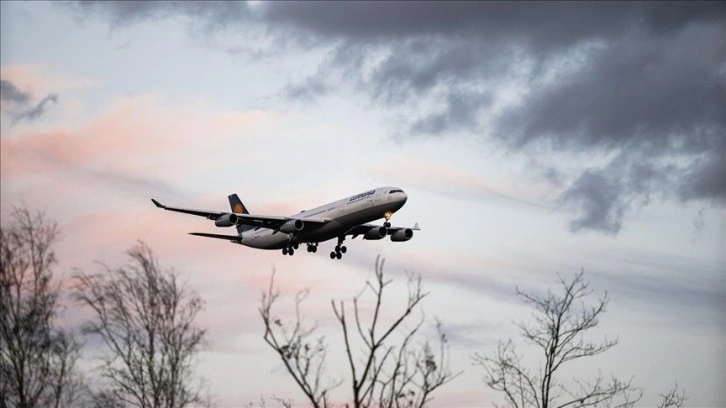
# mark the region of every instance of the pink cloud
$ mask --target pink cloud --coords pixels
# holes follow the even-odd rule
[[[94,79],[73,77],[56,73],[49,73],[44,71],[41,66],[28,64],[26,65],[16,65],[4,66],[0,68],[0,77],[11,82],[24,91],[29,91],[34,94],[44,94],[50,92],[57,92],[80,88],[101,85],[100,81]]]
[[[105,171],[117,171],[138,176],[151,172],[156,174],[171,170],[179,172],[192,171],[174,155],[181,151],[202,152],[209,149],[209,145],[220,145],[237,136],[236,132],[246,126],[262,126],[274,117],[273,113],[259,111],[236,113],[218,113],[211,109],[198,111],[190,106],[168,106],[169,100],[159,94],[153,93],[131,98],[121,98],[101,117],[74,129],[59,127],[42,132],[2,135],[2,178],[5,180],[39,173],[43,174],[60,170],[92,168],[101,168]],[[215,159],[192,154],[193,162],[198,164],[203,161],[207,164],[213,163]]]

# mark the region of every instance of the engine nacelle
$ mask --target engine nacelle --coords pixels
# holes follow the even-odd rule
[[[294,233],[299,231],[303,229],[304,227],[304,223],[303,221],[299,219],[294,219],[296,220],[290,220],[286,222],[280,226],[279,231],[286,233]]]
[[[385,237],[387,233],[386,228],[384,227],[373,227],[365,233],[363,239],[368,240],[379,240]]]
[[[413,230],[409,228],[405,228],[407,229],[401,229],[397,231],[391,235],[391,241],[396,242],[402,242],[407,241],[411,239],[413,235]]]
[[[215,225],[218,227],[228,227],[233,226],[237,224],[238,218],[236,214],[232,213],[226,213],[215,220]]]

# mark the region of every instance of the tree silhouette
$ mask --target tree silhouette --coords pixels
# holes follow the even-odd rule
[[[200,349],[205,331],[197,327],[194,321],[202,306],[201,298],[178,283],[174,272],[162,270],[148,245],[140,243],[128,251],[131,261],[128,265],[113,269],[103,264],[103,273],[92,275],[81,274],[77,276],[76,299],[92,309],[95,318],[84,325],[83,330],[85,334],[100,336],[109,351],[102,359],[101,375],[108,381],[108,388],[99,394],[96,399],[108,405],[118,401],[144,408],[176,408],[202,402],[199,384],[194,384],[192,366],[193,358]]]
[[[558,382],[558,374],[562,366],[572,361],[602,354],[617,344],[617,340],[590,341],[586,337],[587,332],[598,325],[600,315],[604,312],[609,300],[606,293],[591,306],[586,306],[582,300],[592,293],[582,271],[568,281],[558,276],[562,294],[555,294],[550,291],[545,295],[523,292],[517,288],[516,293],[527,304],[535,309],[533,323],[517,323],[519,330],[526,342],[537,347],[541,351],[544,358],[539,370],[528,370],[512,341],[500,342],[496,352],[491,354],[474,354],[473,363],[484,367],[487,385],[495,390],[503,392],[509,406],[517,408],[612,407],[631,407],[642,397],[642,391],[632,385],[630,381],[621,381],[614,377],[607,381],[600,373],[594,380],[574,379],[575,387],[568,387]]]
[[[658,408],[681,408],[685,407],[685,402],[688,398],[684,390],[678,391],[678,384],[676,383],[669,391],[664,394],[659,394],[661,398]]]
[[[25,408],[38,407],[68,407],[82,394],[83,384],[75,366],[79,353],[79,344],[71,333],[59,328],[54,321],[59,311],[60,281],[54,281],[52,268],[56,262],[53,248],[59,237],[60,231],[56,223],[48,220],[42,212],[33,213],[25,206],[13,208],[10,225],[0,227],[0,403],[4,406]]]
[[[424,322],[423,317],[410,328],[402,324],[409,319],[427,294],[423,289],[420,277],[409,276],[407,301],[402,310],[395,314],[385,313],[392,317],[384,319],[383,299],[385,288],[392,282],[383,276],[384,260],[376,259],[374,279],[366,283],[366,290],[353,299],[353,321],[349,320],[344,302],[331,301],[334,313],[342,331],[351,384],[351,405],[356,408],[367,407],[425,407],[433,398],[433,392],[456,377],[459,373],[453,373],[448,366],[448,343],[439,323],[437,326],[437,345],[433,347],[430,341],[419,344],[413,342]],[[282,294],[274,286],[274,272],[268,290],[263,294],[259,310],[265,326],[264,339],[271,348],[276,351],[288,372],[313,406],[317,408],[332,406],[329,396],[331,390],[343,383],[342,379],[324,381],[328,346],[324,336],[313,338],[317,327],[306,323],[299,308],[309,293],[305,290],[296,294],[295,321],[288,325],[272,314],[272,307]],[[366,292],[373,297],[374,306],[370,318],[365,320],[359,301]]]

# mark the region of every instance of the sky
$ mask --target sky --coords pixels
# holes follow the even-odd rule
[[[4,225],[12,208],[23,203],[57,221],[64,234],[56,249],[58,278],[101,271],[98,261],[116,267],[129,261],[123,253],[141,239],[206,302],[198,321],[209,333],[196,367],[221,407],[243,406],[276,395],[303,405],[306,401],[262,338],[263,326],[256,308],[273,270],[287,302],[279,303],[279,316],[291,318],[294,293],[310,288],[304,307],[307,321],[317,322],[335,357],[343,352],[329,300],[350,300],[370,278],[377,254],[386,258],[386,273],[397,281],[384,301],[391,316],[405,304],[406,271],[419,273],[429,294],[423,303],[429,335],[437,317],[450,338],[451,368],[463,374],[436,393],[433,406],[480,407],[503,401],[500,395],[485,387],[482,369],[471,364],[472,354],[494,352],[498,341],[512,338],[527,352],[513,322],[531,319],[531,311],[515,296],[515,288],[543,293],[557,286],[557,273],[568,278],[583,269],[596,298],[606,292],[611,300],[593,337],[618,337],[617,347],[564,373],[569,376],[615,375],[643,388],[642,406],[653,406],[675,382],[689,394],[688,407],[726,406],[726,166],[726,3],[669,2],[563,3],[183,2],[0,2],[0,214]],[[159,211],[149,199],[175,206],[221,211],[228,209],[226,195],[237,192],[252,213],[288,215],[382,185],[405,189],[409,201],[391,220],[397,226],[422,226],[410,242],[348,240],[348,254],[340,261],[330,261],[326,242],[317,254],[299,253],[292,257],[187,235],[187,231],[227,233],[201,218]],[[74,327],[90,317],[88,311],[68,303],[62,323]],[[347,371],[341,360],[331,359],[330,377],[344,377]]]

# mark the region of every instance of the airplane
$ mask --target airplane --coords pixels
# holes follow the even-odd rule
[[[417,222],[412,228],[391,226],[390,219],[394,212],[402,208],[407,200],[407,195],[402,189],[395,187],[379,187],[287,217],[251,214],[236,194],[228,195],[231,212],[219,212],[188,209],[166,206],[151,198],[154,205],[165,210],[201,216],[214,221],[217,227],[236,227],[237,235],[229,235],[195,232],[190,235],[227,240],[233,243],[254,248],[272,250],[281,249],[284,255],[293,255],[300,244],[306,244],[308,253],[316,253],[320,243],[337,237],[337,244],[330,254],[330,259],[341,259],[347,248],[342,244],[347,236],[357,237],[362,236],[364,240],[378,240],[389,236],[392,242],[403,242],[411,239],[414,231],[420,230]],[[370,223],[381,218],[385,219],[383,226]]]

